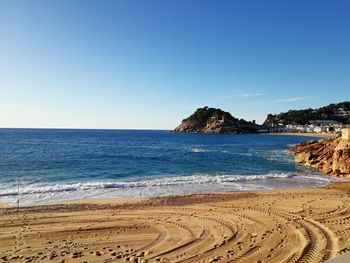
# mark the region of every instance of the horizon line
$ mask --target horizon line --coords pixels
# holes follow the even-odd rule
[[[172,131],[172,129],[155,129],[131,128],[83,128],[71,127],[73,128],[65,127],[0,127],[0,129],[19,129],[36,130],[34,129],[41,130],[126,130],[151,131]]]

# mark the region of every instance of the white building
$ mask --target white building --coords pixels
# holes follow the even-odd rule
[[[322,126],[317,126],[314,128],[314,132],[318,133],[327,132],[327,131],[326,127]]]

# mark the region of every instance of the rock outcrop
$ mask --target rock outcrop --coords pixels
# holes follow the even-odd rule
[[[344,140],[340,137],[332,139],[326,139],[315,141],[306,142],[295,146],[291,150],[295,155],[295,161],[311,167],[315,168],[324,173],[340,177],[345,177],[350,178],[350,145],[348,141]]]
[[[205,107],[197,109],[198,110],[189,117],[183,120],[182,123],[173,131],[180,132],[203,133],[212,133],[216,134],[231,133],[239,134],[244,133],[256,133],[261,126],[254,124],[256,123],[246,121],[242,119],[238,119],[234,117],[229,113],[218,109]]]

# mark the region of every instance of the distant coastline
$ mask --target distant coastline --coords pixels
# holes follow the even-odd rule
[[[260,134],[268,135],[272,135],[289,136],[299,136],[312,137],[329,138],[334,138],[338,136],[339,136],[339,134],[331,133],[302,133],[284,132],[276,132],[272,133],[262,133]]]

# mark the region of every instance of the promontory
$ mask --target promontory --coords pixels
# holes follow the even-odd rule
[[[255,124],[255,121],[247,121],[243,119],[239,119],[234,117],[228,112],[215,108],[210,108],[206,106],[202,108],[198,108],[192,115],[182,121],[180,125],[173,130],[176,132],[203,133],[218,134],[225,134],[229,133],[234,134],[239,134],[256,133],[260,127],[260,125]]]

